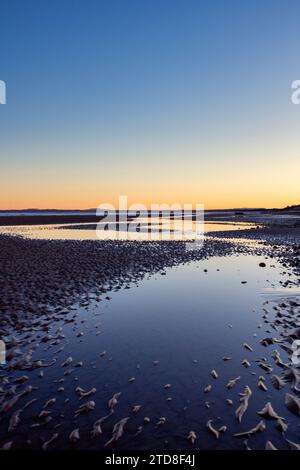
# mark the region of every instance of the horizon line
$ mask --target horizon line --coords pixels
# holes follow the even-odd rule
[[[42,212],[40,211],[48,212],[52,211],[57,212],[97,212],[97,207],[93,208],[81,209],[75,208],[77,209],[69,209],[47,208],[32,208],[28,208],[14,209],[0,209],[0,212],[28,212],[32,211],[37,212]],[[220,211],[225,210],[223,211],[238,210],[276,210],[285,209],[294,207],[298,207],[300,204],[296,204],[294,205],[290,205],[282,207],[274,207],[270,208],[264,207],[240,207],[220,208],[216,208],[204,209],[204,211]],[[151,210],[149,207],[145,210]],[[130,207],[127,209],[130,210]],[[167,210],[169,209],[164,209]],[[194,210],[196,209],[191,209]]]

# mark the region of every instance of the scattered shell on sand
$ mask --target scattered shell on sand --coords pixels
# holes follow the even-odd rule
[[[288,443],[291,450],[300,450],[300,444],[295,443],[289,440],[286,440],[287,444]]]
[[[21,369],[28,364],[29,364],[30,361],[33,353],[33,349],[31,349],[26,353],[25,353],[21,359],[15,363],[9,365],[8,370],[12,370]]]
[[[70,433],[69,438],[70,442],[75,443],[78,441],[79,441],[80,437],[79,428],[75,429]]]
[[[67,367],[69,365],[73,362],[73,360],[71,356],[69,356],[69,357],[65,359],[65,360],[62,364],[61,366],[63,367]]]
[[[29,380],[29,377],[25,375],[22,376],[14,380],[14,382],[18,384],[22,384]]]
[[[13,432],[20,423],[21,422],[20,417],[20,413],[21,415],[22,410],[17,410],[11,417],[9,423],[9,424],[8,432]]]
[[[268,402],[262,409],[262,410],[256,413],[261,416],[262,416],[267,419],[273,419],[280,420],[278,419],[284,420],[284,418],[280,417],[273,408],[271,402]]]
[[[194,431],[190,431],[187,437],[188,440],[193,444],[194,444],[197,437],[195,432]]]
[[[206,423],[207,428],[211,434],[213,434],[216,439],[219,439],[219,431],[214,428],[212,424],[213,421],[210,419],[209,421],[208,419],[207,425]]]
[[[75,416],[76,415],[83,413],[86,413],[94,410],[96,405],[97,404],[93,401],[89,401],[81,405],[80,406],[75,412]]]
[[[238,376],[240,377],[236,377],[235,379],[231,379],[227,384],[226,387],[230,389],[234,387],[240,379],[242,377]]]
[[[224,425],[222,426],[218,429],[219,433],[225,433],[227,429],[227,426]]]
[[[44,442],[43,446],[42,447],[43,450],[46,450],[51,443],[58,438],[59,434],[58,433],[54,433],[50,439],[48,441]]]
[[[47,416],[41,423],[35,423],[31,425],[31,428],[38,428],[46,425],[50,422],[52,421],[52,417],[51,416]]]
[[[271,373],[273,370],[273,368],[269,365],[262,361],[259,361],[258,363],[259,367],[260,367],[268,373]]]
[[[53,399],[50,399],[45,403],[43,407],[44,409],[50,406],[53,406],[56,402],[56,398],[51,398]]]
[[[135,437],[141,434],[143,430],[143,426],[141,425],[140,425],[137,430],[135,434],[134,435]]]
[[[259,388],[264,391],[267,391],[268,389],[264,381],[260,380],[258,382],[258,388]]]
[[[6,413],[11,410],[20,399],[24,396],[32,392],[33,391],[33,387],[32,386],[28,386],[25,390],[20,393],[16,395],[11,399],[3,403],[0,409],[0,416]]]
[[[156,423],[156,428],[161,426],[165,424],[167,420],[166,419],[165,417],[160,417],[159,421]]]
[[[50,415],[52,413],[48,410],[43,410],[39,413],[38,417],[39,419],[43,419]]]
[[[78,386],[75,390],[76,394],[80,396],[80,399],[85,398],[89,396],[94,395],[96,392],[97,391],[95,387],[92,387],[90,390],[86,391],[82,388]]]
[[[99,420],[94,423],[93,428],[91,432],[91,435],[93,438],[98,437],[102,435],[101,423],[100,420]]]
[[[118,400],[122,393],[120,392],[116,393],[115,393],[112,398],[108,401],[108,405],[109,409],[113,412],[116,405],[118,404]]]
[[[95,437],[99,437],[102,433],[101,425],[103,421],[104,421],[109,417],[110,417],[112,413],[109,413],[109,414],[99,419],[94,423],[93,428],[91,432],[91,436],[94,438]]]
[[[278,419],[277,421],[276,428],[280,431],[282,435],[287,431],[288,427],[288,426],[282,419]]]
[[[274,350],[272,354],[272,356],[274,359],[276,364],[281,367],[283,368],[287,368],[289,366],[283,362],[279,352],[278,350]]]
[[[265,347],[272,345],[275,343],[276,343],[280,342],[281,341],[276,339],[276,338],[269,337],[267,337],[260,340],[260,344],[264,346]]]
[[[132,409],[133,412],[136,413],[141,409],[141,405],[134,405]]]
[[[272,383],[275,388],[279,390],[280,389],[284,387],[286,382],[281,378],[277,375],[272,375],[271,380]]]
[[[243,443],[245,447],[246,450],[252,450],[248,444],[248,442],[246,439]]]
[[[37,399],[35,398],[29,401],[23,406],[23,410],[27,408],[33,404],[33,403],[37,402]]]
[[[122,419],[114,425],[111,439],[105,443],[105,447],[112,443],[112,442],[116,441],[123,435],[124,429],[125,426],[129,419],[129,417],[127,417]]]
[[[266,427],[264,421],[260,421],[257,425],[248,431],[237,433],[234,434],[234,437],[241,437],[254,435],[254,434],[265,431]]]
[[[242,365],[247,368],[249,368],[251,365],[251,363],[247,360],[245,358],[242,362]]]
[[[300,399],[297,397],[288,393],[286,393],[285,398],[285,404],[288,409],[294,414],[298,416],[300,416]]]
[[[6,443],[1,447],[1,450],[9,450],[11,449],[13,445],[13,441],[10,441]]]
[[[252,394],[252,392],[249,386],[246,386],[244,392],[241,394],[240,403],[239,407],[236,410],[235,414],[237,419],[239,423],[241,423],[243,416],[246,411],[248,407],[249,400]]]
[[[300,392],[300,390],[298,387],[298,386],[300,383],[300,372],[294,368],[290,367],[283,372],[282,377],[285,380],[293,383],[293,388],[296,392]]]
[[[278,450],[272,443],[271,441],[267,441],[265,446],[265,450]]]

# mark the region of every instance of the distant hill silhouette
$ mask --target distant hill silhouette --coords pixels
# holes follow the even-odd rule
[[[279,211],[284,212],[296,213],[300,213],[300,204],[296,204],[298,205],[294,205],[288,206],[282,209],[279,209]]]
[[[287,206],[284,210],[300,210],[300,204],[296,204],[298,205]]]

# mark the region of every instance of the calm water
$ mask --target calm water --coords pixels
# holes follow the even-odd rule
[[[0,233],[7,234],[14,234],[28,238],[43,239],[87,240],[110,239],[110,240],[125,239],[129,234],[131,240],[150,240],[149,230],[149,226],[145,218],[141,222],[139,232],[135,232],[135,226],[129,227],[129,232],[127,229],[127,224],[120,224],[120,228],[118,231],[108,228],[108,230],[96,231],[94,223],[78,224],[57,225],[9,226],[0,226]],[[248,229],[255,227],[256,225],[245,223],[208,222],[204,224],[202,222],[196,223],[188,223],[185,228],[185,239],[193,239],[196,232],[202,237],[202,233],[209,232]],[[152,219],[151,230],[151,240],[169,240],[170,235],[167,230],[167,222],[159,219]],[[182,226],[180,221],[171,221],[172,239],[182,239]],[[104,228],[105,224],[98,224]]]
[[[59,436],[53,447],[69,448],[68,434],[76,427],[80,427],[81,441],[77,444],[77,448],[101,448],[111,435],[113,425],[125,416],[130,417],[123,436],[115,446],[120,449],[187,449],[191,447],[185,437],[193,429],[199,437],[194,449],[214,449],[243,448],[243,440],[232,437],[233,433],[249,429],[259,421],[258,411],[270,400],[278,413],[288,414],[289,429],[285,437],[297,441],[299,435],[297,418],[286,411],[283,402],[283,394],[267,382],[269,389],[267,393],[257,389],[258,375],[267,375],[254,364],[254,360],[264,356],[268,359],[273,348],[265,348],[257,343],[259,339],[266,336],[265,328],[259,329],[263,304],[268,298],[272,304],[273,293],[282,288],[280,282],[286,278],[280,265],[268,260],[265,269],[257,267],[262,257],[241,255],[227,258],[213,258],[170,269],[165,276],[157,275],[141,282],[136,286],[109,294],[111,299],[76,309],[69,316],[78,313],[75,323],[56,322],[48,333],[53,334],[61,325],[66,336],[64,351],[56,355],[58,364],[45,369],[44,378],[37,378],[37,372],[29,372],[31,383],[39,388],[34,396],[40,397],[38,403],[25,410],[16,440],[19,444],[26,441],[28,433],[27,421],[40,412],[43,403],[54,396],[58,398],[52,412],[62,426],[58,428]],[[74,410],[82,403],[73,391],[78,385],[84,388],[97,387],[97,394],[90,398],[96,402],[96,411],[80,417],[74,423]],[[95,440],[89,438],[93,423],[108,412],[107,403],[115,392],[123,392],[114,414],[103,425],[103,436]],[[263,448],[268,438],[277,446],[283,449],[283,440],[273,422],[267,422],[268,432],[251,438],[250,443],[255,448]],[[253,389],[253,395],[242,424],[238,424],[233,414],[246,383]],[[53,432],[50,424],[48,428],[30,429],[32,447],[40,448],[42,438],[49,439]],[[75,361],[84,361],[84,366],[75,370],[71,375],[64,377],[61,363],[70,354]],[[218,441],[208,433],[205,426],[208,419],[213,419],[215,428],[225,424],[229,429]],[[34,358],[50,361],[58,347],[41,344]],[[226,382],[240,375],[242,379],[232,391],[225,388]],[[151,417],[151,423],[144,426],[141,434],[135,435],[145,416]],[[59,395],[56,391],[59,385],[53,381],[63,377],[65,391]],[[163,415],[168,422],[157,430],[155,424]],[[7,423],[4,419],[0,424],[0,437],[6,432]],[[245,357],[253,363],[247,370],[240,363]],[[242,346],[244,341],[253,346],[254,352],[246,351]],[[208,395],[203,393],[204,387],[211,382],[213,389]],[[218,371],[219,377],[216,381],[210,375],[212,369]],[[130,409],[138,404],[143,406],[135,415]],[[235,403],[229,408],[224,398],[231,398]],[[233,356],[228,363],[222,360],[222,356]],[[163,388],[166,383],[173,385],[168,391]],[[75,336],[80,331],[85,334],[80,338]],[[68,404],[63,403],[66,397],[71,398]],[[210,401],[210,409],[205,406],[205,401]],[[132,384],[128,382],[132,376],[136,378]],[[100,353],[105,350],[107,355],[100,357]],[[152,361],[160,361],[157,366]],[[8,440],[0,438],[0,443]]]

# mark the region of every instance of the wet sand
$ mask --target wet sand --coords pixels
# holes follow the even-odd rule
[[[300,337],[300,309],[299,294],[265,300],[257,314],[260,320],[256,332],[240,337],[234,359],[218,344],[209,360],[210,370],[202,371],[196,381],[190,368],[199,366],[200,358],[190,358],[190,364],[182,363],[179,355],[175,359],[181,372],[170,377],[166,364],[160,371],[160,358],[152,356],[140,384],[138,378],[143,366],[139,364],[141,349],[120,337],[119,342],[124,343],[123,356],[136,365],[126,372],[126,381],[107,348],[116,340],[117,330],[109,342],[102,330],[103,309],[117,293],[136,291],[136,285],[158,275],[167,281],[173,271],[185,266],[201,270],[204,279],[209,278],[211,266],[225,257],[234,261],[242,255],[254,260],[259,274],[269,280],[271,263],[279,263],[279,284],[286,291],[299,288],[299,234],[295,232],[287,239],[282,233],[279,244],[277,229],[268,229],[268,234],[252,230],[238,235],[258,240],[252,246],[232,242],[237,233],[223,233],[208,238],[200,251],[186,251],[184,242],[130,242],[29,240],[11,236],[0,236],[0,274],[1,298],[0,337],[6,341],[8,362],[0,370],[0,447],[9,448],[135,449],[171,448],[175,449],[198,448],[206,449],[275,448],[287,449],[299,444],[300,390],[300,371],[291,364],[292,342]],[[120,332],[134,329],[134,323],[126,324],[126,308],[120,318]],[[101,338],[90,351],[87,326],[94,338]],[[158,409],[155,405],[158,396],[163,398],[165,406]],[[247,278],[240,278],[238,286],[247,288]],[[183,282],[177,289],[183,295],[187,287]],[[235,326],[227,323],[225,335]],[[154,346],[159,337],[159,329],[153,337]],[[143,296],[137,307],[143,312]],[[181,401],[185,389],[190,398]],[[157,323],[161,321],[158,307],[153,313],[158,312]],[[195,420],[195,409],[199,409],[199,418]],[[182,351],[190,350],[188,342]],[[98,361],[104,364],[98,371]],[[151,386],[146,380],[151,376]],[[188,383],[193,384],[191,393]]]
[[[77,215],[71,214],[73,215],[64,214],[66,215],[15,215],[0,215],[0,226],[10,226],[33,225],[61,224],[90,223],[92,222],[97,223],[103,218],[100,216],[96,216],[95,214],[85,215]]]

